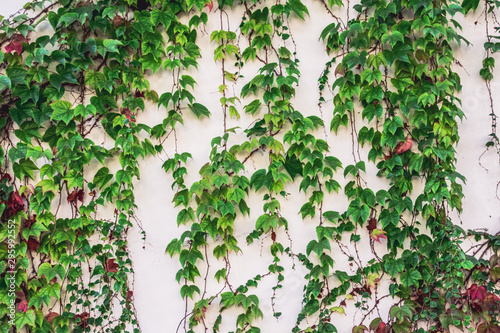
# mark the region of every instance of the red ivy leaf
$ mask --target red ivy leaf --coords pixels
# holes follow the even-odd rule
[[[108,274],[110,272],[114,273],[117,273],[119,265],[116,262],[115,264],[115,259],[108,259],[106,262],[105,266],[105,270]]]
[[[404,142],[399,142],[394,149],[394,153],[397,154],[401,154],[407,151],[411,148],[413,142],[411,136],[408,136]]]
[[[8,205],[12,208],[13,208],[17,205],[23,205],[23,202],[22,198],[17,191],[15,192],[11,192],[11,194]]]
[[[22,302],[22,300],[26,300],[26,298],[24,293],[21,289],[20,291],[16,291],[16,293],[15,293],[17,298],[19,298]]]
[[[381,322],[378,326],[375,332],[378,333],[388,333],[389,331],[389,329],[384,322]]]
[[[5,173],[3,173],[1,178],[0,180],[7,179],[7,182],[10,182],[12,178],[11,177],[9,174]]]
[[[481,286],[478,287],[477,284],[472,284],[468,289],[466,293],[467,295],[471,297],[471,300],[475,300],[477,299],[484,300],[486,296],[486,291],[485,287]]]
[[[32,251],[37,251],[40,245],[40,243],[34,238],[32,237],[31,236],[27,242],[26,241],[28,249]]]
[[[133,297],[133,291],[129,290],[127,292],[126,300],[127,302],[131,302]]]
[[[382,238],[387,240],[386,233],[385,231],[379,229],[375,229],[371,232],[370,237],[375,241],[380,243]]]
[[[26,300],[22,300],[19,304],[18,309],[24,312],[25,313],[27,312],[28,308],[28,301]]]
[[[34,213],[29,219],[25,221],[24,226],[25,224],[25,228],[31,228],[31,227],[36,221],[36,216]]]
[[[23,210],[24,208],[24,204],[22,198],[17,191],[14,191],[10,193],[9,198],[7,202],[7,208],[4,212],[4,217],[9,218],[14,215],[18,212]]]
[[[210,2],[204,5],[206,6],[203,7],[207,7],[209,8],[209,12],[211,12],[213,8],[214,4],[213,5],[213,0],[210,0]]]
[[[45,317],[48,322],[52,324],[52,322],[58,315],[59,317],[59,314],[55,312],[51,312],[49,313],[48,313],[46,317]]]
[[[82,189],[81,189],[77,191],[75,190],[68,195],[67,199],[68,203],[76,203],[77,201],[78,200],[82,202],[83,202],[83,194],[84,194]]]
[[[124,18],[118,15],[115,15],[113,19],[113,26],[116,27],[117,27],[123,24],[124,22]]]
[[[136,89],[134,97],[137,98],[143,98],[145,97],[145,93],[140,91],[137,89]]]
[[[124,114],[129,121],[130,123],[135,122],[136,122],[135,117],[131,110],[130,109],[126,107],[121,109],[121,114]]]
[[[13,34],[8,45],[6,45],[5,50],[7,53],[11,53],[16,52],[20,55],[22,52],[22,43],[28,43],[28,39],[23,36],[24,35],[18,34]]]
[[[11,53],[16,52],[19,54],[23,53],[22,52],[22,44],[18,42],[12,42],[7,45],[6,45],[5,49],[6,53]]]

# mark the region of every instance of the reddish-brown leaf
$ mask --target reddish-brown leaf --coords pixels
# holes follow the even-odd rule
[[[9,218],[14,215],[18,212],[23,210],[24,209],[24,205],[22,197],[21,197],[17,191],[14,191],[10,193],[9,198],[6,203],[7,207],[4,212],[4,216],[5,218]]]
[[[17,191],[11,192],[11,193],[9,201],[9,206],[12,208],[18,205],[19,205],[23,206],[23,202],[22,198]]]
[[[477,299],[484,300],[486,295],[486,291],[485,287],[481,286],[478,287],[477,284],[472,284],[468,289],[466,293],[467,295],[471,297],[471,300],[475,300]]]
[[[341,63],[338,64],[336,68],[334,73],[336,77],[338,75],[344,76],[343,75],[345,74],[346,70],[345,66]]]
[[[22,52],[22,44],[18,42],[12,42],[7,45],[6,45],[5,49],[6,53],[11,53],[16,52],[19,54],[23,53]]]
[[[124,21],[123,17],[119,16],[120,15],[115,15],[113,19],[113,26],[116,27],[117,27],[123,24]]]
[[[34,238],[30,237],[26,243],[29,250],[33,251],[37,251],[40,245],[40,243]]]
[[[82,202],[83,202],[83,194],[84,194],[82,189],[81,189],[77,191],[75,190],[68,195],[67,199],[68,203],[76,203],[77,201],[78,200]]]
[[[8,173],[3,173],[1,178],[0,180],[7,179],[7,182],[10,182],[12,178],[11,177]]]
[[[381,322],[378,326],[375,332],[378,333],[388,333],[389,331],[389,326],[388,328],[384,322]]]
[[[58,315],[59,317],[59,314],[55,312],[50,312],[45,316],[47,317],[45,317],[48,322],[52,324],[52,322]]]
[[[115,259],[107,259],[105,266],[105,271],[108,273],[112,272],[113,273],[117,273],[119,265],[116,262],[115,264]]]
[[[140,91],[137,89],[136,88],[135,95],[134,94],[135,98],[143,98],[145,97],[145,93]]]
[[[16,52],[20,55],[22,52],[22,43],[28,43],[28,39],[26,39],[23,35],[19,34],[13,34],[8,45],[6,45],[5,50],[7,53],[11,53]]]
[[[370,232],[375,229],[376,229],[377,221],[376,219],[372,218],[368,221],[368,223],[367,228]]]
[[[16,291],[16,297],[22,301],[22,300],[26,300],[26,298],[24,293],[21,289],[20,291]]]
[[[397,154],[401,154],[407,151],[411,148],[413,141],[411,136],[408,136],[404,142],[399,142],[394,149],[394,153]]]
[[[24,223],[25,228],[31,228],[31,227],[36,221],[36,215],[32,215],[29,219],[27,219]]]

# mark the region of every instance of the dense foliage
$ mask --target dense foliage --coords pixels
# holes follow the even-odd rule
[[[282,259],[290,256],[306,268],[301,310],[291,332],[346,332],[331,320],[348,307],[359,308],[364,317],[349,328],[354,332],[447,332],[452,328],[481,332],[500,332],[499,236],[462,229],[450,220],[450,210],[462,211],[464,177],[455,170],[455,146],[459,139],[457,121],[464,117],[457,94],[461,89],[460,77],[454,71],[453,46],[468,47],[454,14],[477,10],[480,1],[364,0],[354,5],[335,0],[320,0],[331,19],[320,36],[330,57],[319,79],[318,115],[306,116],[294,107],[294,98],[300,86],[300,66],[290,20],[308,20],[307,3],[296,0],[260,1],[148,0],[34,0],[16,15],[0,21],[0,123],[2,144],[0,178],[0,320],[3,333],[14,327],[32,332],[140,332],[133,292],[133,267],[126,244],[130,228],[142,228],[136,217],[134,186],[139,179],[139,160],[171,152],[162,168],[173,176],[174,205],[180,207],[176,222],[186,230],[180,238],[165,241],[166,253],[179,258],[180,268],[176,276],[187,312],[177,330],[221,332],[222,322],[232,322],[234,332],[266,332],[258,323],[264,315],[255,291],[263,279],[275,279],[271,297],[274,317],[283,315],[273,307],[287,273]],[[166,145],[167,137],[176,136],[176,128],[184,125],[183,110],[200,117],[210,117],[208,108],[196,101],[196,81],[187,71],[197,68],[202,51],[196,42],[209,19],[220,20],[220,30],[209,31],[222,84],[217,87],[224,116],[221,135],[211,140],[209,161],[199,170],[199,179],[190,185],[185,180],[191,154]],[[290,187],[298,187],[308,199],[300,207],[301,218],[316,221],[316,237],[298,254],[292,246],[287,214],[280,209]],[[231,262],[249,243],[270,239],[264,249],[273,256],[267,270],[236,287],[231,281]],[[490,22],[496,22],[497,1],[485,0],[483,6],[487,40],[481,74],[491,99],[492,132],[486,146],[500,150],[490,83],[495,63],[493,55],[500,47]],[[319,134],[325,126],[321,113],[332,104],[333,116],[329,129],[334,133],[347,126],[351,134],[354,163],[343,165]],[[249,198],[261,198],[263,214],[252,212],[254,230],[244,239],[237,238],[233,229],[250,211]],[[241,144],[229,144],[233,136],[242,136],[227,126],[229,119],[238,120],[242,111],[255,119]],[[166,116],[154,127],[139,122],[148,102],[159,106]],[[374,164],[387,189],[370,188],[364,178],[368,162]],[[151,89],[149,81],[157,72],[169,72],[173,83],[162,92]],[[332,211],[327,198],[330,192],[344,193],[348,203],[343,211]],[[238,6],[244,13],[239,26],[233,30],[225,19]],[[266,156],[248,178],[248,162],[258,152]],[[258,73],[244,79],[240,73],[248,63],[259,64]],[[218,315],[213,324],[205,320],[205,314],[214,307]],[[358,249],[371,249],[372,260],[361,260]],[[335,261],[350,261],[351,271],[338,270]],[[462,242],[471,238],[478,244],[466,253]],[[207,279],[218,283],[216,292],[207,288]],[[375,249],[376,242],[388,245],[383,253]],[[413,189],[417,180],[425,184],[423,191]],[[378,286],[382,280],[389,281],[387,292]],[[243,88],[235,94],[235,84],[244,81]],[[369,147],[367,156],[361,155],[359,147]],[[390,304],[390,311],[381,309],[381,303]]]

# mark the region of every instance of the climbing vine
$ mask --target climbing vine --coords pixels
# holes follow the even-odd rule
[[[290,332],[346,332],[346,327],[335,326],[338,316],[356,311],[348,332],[448,332],[454,327],[462,331],[500,332],[499,235],[476,230],[464,230],[452,220],[452,211],[461,212],[465,179],[456,169],[456,146],[459,140],[458,123],[464,116],[459,95],[462,85],[455,68],[454,48],[469,47],[456,16],[477,10],[480,1],[406,1],[364,0],[355,4],[333,0],[319,1],[329,20],[320,35],[328,60],[318,78],[318,110],[300,110],[296,97],[301,84],[301,62],[299,45],[294,39],[293,21],[309,19],[308,3],[297,0],[256,1],[158,0],[36,0],[26,4],[21,11],[0,21],[0,127],[1,131],[0,208],[0,319],[3,331],[56,332],[140,332],[139,312],[134,303],[134,267],[128,248],[128,233],[138,230],[146,241],[145,222],[138,218],[135,192],[142,160],[160,158],[163,170],[171,176],[180,237],[165,241],[166,253],[180,262],[175,278],[185,305],[185,316],[178,321],[177,332],[262,332],[261,319],[271,315],[279,321],[284,311],[276,302],[286,291],[286,278],[301,265],[305,272],[300,310]],[[194,181],[187,181],[192,153],[180,150],[178,129],[194,119],[185,116],[186,111],[205,121],[213,113],[222,113],[220,132],[206,148],[211,153]],[[486,146],[499,148],[492,84],[496,50],[497,1],[485,0],[483,10],[487,41],[480,73],[489,96],[492,133]],[[195,76],[200,56],[212,56],[219,73],[213,80],[221,108],[210,110],[199,101]],[[259,246],[266,269],[250,272],[243,284],[231,265],[244,253]],[[298,218],[317,234],[301,248],[295,244],[291,230]],[[327,142],[330,136],[350,136],[351,159],[336,155],[340,148]],[[305,199],[294,212],[282,208],[294,191]],[[160,73],[168,76],[171,84],[155,91],[151,79]],[[162,115],[162,121],[152,126],[146,117],[152,104]],[[208,35],[214,54],[210,55],[199,48],[199,35]],[[273,285],[266,300],[262,295],[263,283]],[[332,198],[341,197],[346,204],[341,210]],[[271,313],[262,310],[262,301],[271,303]],[[250,210],[250,201],[259,203],[261,211]],[[383,186],[367,174],[374,169]],[[242,237],[236,230],[250,230]]]

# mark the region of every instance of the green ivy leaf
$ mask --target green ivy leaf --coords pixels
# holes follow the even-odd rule
[[[23,229],[22,233],[24,240],[28,240],[31,235],[37,239],[39,239],[41,233],[49,230],[40,222],[36,222],[32,224],[30,228],[27,228]]]
[[[53,120],[60,121],[58,120],[63,121],[67,124],[71,121],[74,116],[74,110],[72,110],[72,104],[67,101],[59,100],[52,103],[51,104],[53,111],[51,118]]]
[[[424,27],[423,31],[424,35],[428,35],[429,34],[433,35],[436,39],[441,35],[447,36],[446,35],[446,29],[440,24],[435,24],[430,27],[428,27],[430,26]]]
[[[261,106],[261,101],[258,99],[256,99],[244,107],[246,113],[250,113],[253,115],[259,110]]]
[[[151,13],[151,18],[153,25],[158,26],[159,22],[163,25],[166,30],[168,29],[172,21],[175,21],[175,16],[168,10],[160,10],[156,8],[154,8]]]
[[[287,156],[285,160],[284,166],[288,173],[292,179],[293,180],[297,175],[301,176],[303,171],[303,167],[302,164],[298,158],[293,155],[291,156]]]
[[[398,321],[394,323],[392,327],[394,331],[394,333],[410,333],[411,325],[410,321],[407,319],[404,320],[400,322]]]
[[[382,43],[385,43],[389,42],[392,48],[393,47],[399,42],[403,42],[404,41],[404,37],[402,33],[398,31],[394,30],[389,34],[387,33],[382,36]]]
[[[82,188],[83,186],[83,175],[75,170],[72,170],[67,173],[63,179],[67,181],[67,187],[70,188],[77,187]]]
[[[414,286],[418,286],[418,282],[422,277],[420,273],[416,270],[412,269],[413,270],[408,270],[402,273],[401,272],[400,278],[402,285],[406,287]]]
[[[373,70],[371,68],[367,68],[362,72],[361,77],[362,81],[366,81],[368,84],[372,84],[375,81],[377,81],[377,83],[380,83],[382,79],[382,75],[381,71],[377,69]]]
[[[16,312],[15,316],[15,323],[16,329],[20,330],[21,329],[25,326],[27,325],[33,328],[36,324],[36,315],[33,309],[29,309],[25,313],[21,311],[20,312]]]
[[[304,13],[308,15],[309,15],[309,12],[306,6],[299,0],[289,0],[288,2],[287,0],[286,7],[287,7],[294,12],[302,19],[304,19]]]
[[[253,173],[250,180],[250,185],[254,187],[255,191],[257,191],[263,186],[270,188],[272,180],[272,175],[268,174],[266,170],[264,169],[260,169]]]
[[[98,71],[97,72],[93,70],[88,70],[85,75],[85,83],[91,85],[94,89],[98,90],[102,90],[103,84],[106,80],[104,74]]]
[[[315,240],[310,241],[307,246],[306,248],[306,252],[308,256],[312,253],[310,252],[314,252],[319,256],[321,256],[324,250],[331,250],[331,246],[330,243],[326,237],[322,237],[319,241]]]
[[[37,308],[41,308],[42,307],[44,303],[48,306],[50,301],[50,297],[49,296],[45,294],[43,295],[39,292],[31,297],[29,300],[29,302],[28,307],[29,307],[33,306]]]
[[[67,27],[71,24],[78,20],[80,15],[78,13],[74,12],[70,12],[62,15],[59,19],[58,24],[63,25]]]
[[[393,210],[383,209],[381,213],[380,212],[379,220],[381,224],[384,229],[388,226],[392,224],[394,226],[398,226],[400,217],[397,211]]]
[[[406,62],[409,63],[408,53],[414,50],[408,45],[399,42],[394,46],[393,46],[392,50],[385,50],[383,51],[383,55],[387,62],[390,66],[396,61]]]
[[[61,287],[60,284],[56,283],[51,284],[51,283],[48,284],[39,290],[39,294],[41,294],[43,296],[53,297],[57,299],[58,301],[60,298],[60,291]]]
[[[181,290],[180,293],[182,298],[185,298],[186,296],[192,299],[195,292],[199,294],[200,294],[200,289],[195,285],[186,285],[188,284],[181,286]]]
[[[15,175],[18,179],[22,179],[27,176],[31,179],[34,179],[34,175],[33,171],[38,170],[38,168],[31,159],[21,159],[18,163],[14,163],[13,166],[13,170]]]
[[[375,117],[381,119],[383,114],[383,108],[381,104],[380,103],[374,104],[375,103],[370,103],[363,109],[362,113],[362,117],[368,119],[366,120],[370,121]]]
[[[384,97],[384,93],[382,87],[378,86],[373,87],[371,86],[365,86],[361,91],[359,96],[361,100],[365,100],[368,104],[375,100],[377,101],[381,101]]]
[[[275,214],[263,214],[257,219],[255,229],[257,230],[262,229],[265,233],[269,231],[271,228],[276,229],[279,219]]]
[[[43,275],[49,281],[56,277],[58,274],[61,279],[65,278],[66,271],[62,265],[58,264],[57,264],[53,266],[50,264],[46,262],[46,263],[41,264],[38,269],[37,277],[39,277],[39,278]]]
[[[1,90],[6,87],[9,89],[12,87],[11,80],[8,76],[4,75],[0,75],[0,90]]]
[[[398,323],[402,321],[406,318],[410,318],[412,317],[412,313],[411,309],[408,306],[404,305],[400,307],[396,305],[394,305],[390,310],[390,316],[395,318],[398,319]]]
[[[192,112],[199,118],[204,115],[205,116],[209,117],[210,113],[208,109],[203,105],[198,103],[192,103],[194,104],[189,104],[189,107]]]
[[[102,168],[98,170],[94,177],[93,182],[94,185],[100,187],[98,188],[103,188],[113,177],[113,175],[109,173],[109,169],[106,167],[102,167]]]
[[[225,280],[226,276],[226,272],[227,273],[225,268],[223,268],[219,270],[215,273],[215,279],[218,281],[216,282],[220,282],[220,280]]]
[[[425,107],[426,106],[431,105],[435,103],[436,96],[434,94],[430,93],[424,93],[420,95],[418,99],[418,103]]]
[[[352,332],[353,333],[363,333],[367,331],[369,329],[364,325],[361,325],[353,327]]]
[[[176,253],[180,253],[182,246],[182,242],[175,238],[170,242],[166,248],[165,252],[169,254],[171,258]]]
[[[404,266],[403,261],[399,258],[397,259],[390,259],[384,260],[384,268],[386,272],[390,274],[392,278],[393,278],[404,270]]]
[[[477,9],[480,2],[480,0],[464,0],[461,5],[462,6],[464,15],[469,11],[471,10],[475,11]]]
[[[331,122],[330,129],[336,133],[337,133],[338,129],[341,125],[345,127],[347,126],[348,122],[348,118],[347,114],[339,115],[341,114],[336,114],[333,118]]]

